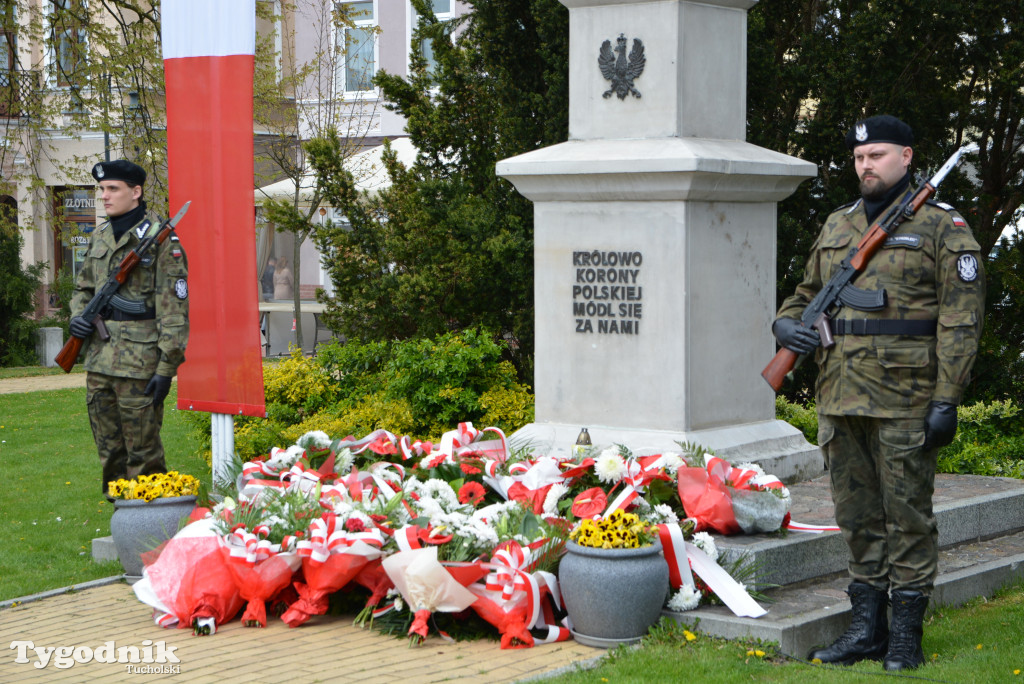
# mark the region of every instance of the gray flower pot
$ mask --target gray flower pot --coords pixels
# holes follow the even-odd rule
[[[196,505],[196,495],[175,497],[161,497],[149,502],[141,500],[115,500],[114,505],[115,509],[110,521],[111,533],[120,561],[127,575],[132,576],[141,576],[143,567],[141,554],[154,549],[161,543],[171,538],[177,533],[182,519],[190,514]]]
[[[658,620],[669,590],[669,571],[659,540],[650,546],[633,549],[599,549],[581,546],[569,540],[566,545],[567,552],[559,564],[559,586],[566,609],[573,624],[573,638],[586,645],[607,648],[623,643],[639,641]]]

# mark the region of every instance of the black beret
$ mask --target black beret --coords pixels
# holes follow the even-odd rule
[[[914,145],[914,138],[912,130],[906,123],[890,115],[878,115],[858,121],[845,138],[847,147],[851,150],[859,145],[873,143],[891,143],[908,147]]]
[[[146,178],[146,173],[143,168],[132,162],[125,160],[114,160],[116,161],[102,162],[98,163],[93,167],[92,172],[93,177],[98,181],[111,180],[118,180],[137,185],[144,185]]]

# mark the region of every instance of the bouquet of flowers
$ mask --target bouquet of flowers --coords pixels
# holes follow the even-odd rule
[[[707,460],[707,467],[688,467],[680,469],[678,476],[679,495],[686,513],[696,520],[698,530],[713,530],[723,534],[770,532],[778,530],[786,520],[789,512],[790,498],[789,492],[776,477],[767,475],[758,465],[750,464],[733,467],[723,459],[714,457]]]
[[[248,602],[242,618],[244,626],[266,627],[266,603],[290,585],[293,576],[301,564],[296,548],[298,541],[306,537],[313,522],[322,512],[317,498],[309,496],[299,488],[285,490],[266,487],[255,499],[237,504],[229,498],[213,510],[214,526],[220,534],[221,552],[241,597]]]

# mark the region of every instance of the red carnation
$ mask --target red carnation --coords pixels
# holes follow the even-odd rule
[[[470,503],[475,506],[479,504],[486,497],[486,491],[480,483],[474,482],[467,482],[458,490],[458,499],[462,504]]]
[[[344,524],[346,530],[353,533],[360,532],[364,532],[366,528],[364,523],[360,518],[348,518]]]
[[[607,506],[607,496],[603,490],[599,487],[594,487],[584,491],[575,497],[571,510],[574,515],[579,518],[592,518],[602,513]]]

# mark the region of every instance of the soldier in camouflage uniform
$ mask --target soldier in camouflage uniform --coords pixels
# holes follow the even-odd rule
[[[887,306],[878,312],[842,308],[832,323],[836,346],[823,350],[818,333],[799,324],[802,311],[879,216],[911,193],[909,168],[914,137],[908,125],[891,116],[875,116],[859,122],[846,138],[861,182],[861,198],[832,212],[813,246],[802,283],[781,307],[772,328],[781,345],[801,354],[814,352],[819,371],[816,388],[820,446],[829,469],[836,519],[851,552],[849,590],[854,615],[849,630],[829,647],[813,651],[809,658],[846,665],[863,659],[883,659],[886,670],[912,669],[924,662],[921,644],[923,615],[937,574],[937,528],[932,506],[937,449],[951,442],[957,428],[957,408],[976,356],[982,323],[985,286],[979,245],[963,218],[949,205],[929,201],[888,239],[854,282],[859,288],[887,291]],[[892,598],[892,625],[886,615],[890,590]]]
[[[102,341],[93,322],[79,315],[125,256],[150,232],[156,233],[162,222],[156,215],[148,215],[141,191],[147,175],[141,167],[125,160],[97,163],[91,172],[98,182],[108,219],[93,232],[84,263],[79,273],[71,303],[71,333],[85,340],[83,350],[87,381],[87,401],[89,417],[102,468],[102,490],[109,500],[108,485],[109,481],[166,471],[163,446],[160,437],[164,404],[172,379],[183,360],[189,333],[187,271],[187,258],[178,239],[174,234],[138,264],[117,292],[122,298],[144,303],[144,313],[129,313],[113,308],[102,315],[110,338]]]

